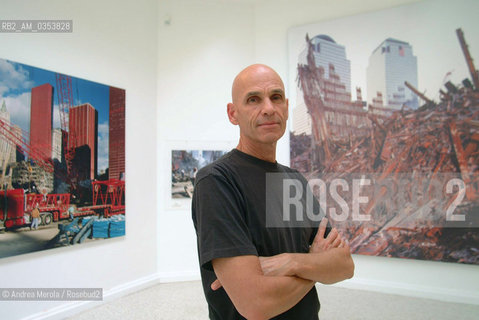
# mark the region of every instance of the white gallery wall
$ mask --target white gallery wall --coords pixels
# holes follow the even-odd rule
[[[226,105],[231,99],[231,83],[237,72],[245,66],[254,62],[254,8],[251,4],[238,1],[203,1],[193,0],[179,1],[159,1],[158,36],[158,201],[159,214],[158,227],[159,247],[158,251],[159,277],[164,281],[199,279],[199,275],[196,248],[196,237],[191,218],[190,201],[184,200],[181,207],[171,205],[171,150],[212,149],[232,149],[239,130],[228,122],[226,112]]]
[[[0,19],[73,19],[73,33],[19,34],[0,33],[0,57],[22,63],[121,88],[126,89],[126,237],[73,246],[0,259],[0,287],[26,287],[30,288],[55,287],[67,288],[82,287],[103,288],[106,297],[147,281],[157,272],[157,235],[156,178],[157,167],[156,160],[156,138],[157,43],[157,0],[141,0],[122,2],[111,0],[90,0],[74,1],[52,0],[1,0],[0,5]],[[61,312],[78,303],[47,302],[0,302],[0,319],[36,318]]]
[[[214,148],[220,142],[237,141],[238,135],[236,129],[228,122],[225,111],[226,103],[230,101],[230,89],[233,78],[242,68],[252,63],[265,63],[275,68],[284,80],[288,79],[287,34],[288,28],[415,2],[410,0],[367,1],[345,0],[340,1],[326,0],[310,0],[204,1],[170,1],[159,1],[158,114],[158,147],[159,251],[158,261],[160,278],[164,281],[199,279],[195,238],[189,206],[173,209],[169,203],[169,190],[171,164],[169,154],[171,148],[188,149]],[[354,279],[338,284],[342,286],[479,304],[479,266],[415,260],[355,255],[356,270]],[[278,161],[289,164],[289,140],[286,135],[278,145]],[[169,24],[164,23],[165,16]]]
[[[42,68],[126,89],[126,198],[127,212],[126,237],[70,248],[64,248],[0,259],[0,287],[102,287],[107,295],[123,294],[129,290],[158,280],[167,281],[199,279],[195,236],[188,200],[177,207],[170,199],[171,149],[210,149],[234,147],[239,131],[227,121],[225,104],[230,101],[231,84],[234,77],[243,67],[256,62],[265,63],[276,69],[283,78],[287,80],[287,30],[292,27],[413,2],[405,0],[294,0],[142,0],[123,2],[111,0],[23,0],[0,0],[0,19],[73,19],[74,32],[70,34],[0,34],[0,57]],[[475,303],[479,303],[479,274],[477,266],[356,255],[356,277],[342,284],[346,286]],[[64,316],[72,308],[79,307],[79,303],[41,302],[0,302],[1,314],[13,319]],[[289,164],[289,143],[287,135],[279,144],[278,161]]]

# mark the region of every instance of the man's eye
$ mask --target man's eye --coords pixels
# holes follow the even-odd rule
[[[247,102],[250,103],[256,103],[260,100],[256,97],[251,97],[249,98],[248,98]]]
[[[273,95],[271,99],[274,101],[280,101],[282,100],[282,96],[280,95]]]

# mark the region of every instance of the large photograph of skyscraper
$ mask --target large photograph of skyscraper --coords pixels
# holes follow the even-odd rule
[[[449,1],[445,0],[430,0],[380,11],[294,28],[289,31],[290,151],[291,166],[304,174],[332,225],[337,227],[349,241],[352,253],[404,258],[479,264],[479,78],[476,61],[479,57],[479,23],[475,14],[479,9],[479,2],[472,0]]]
[[[125,90],[7,60],[0,58],[0,258],[63,246],[83,243],[125,235]]]

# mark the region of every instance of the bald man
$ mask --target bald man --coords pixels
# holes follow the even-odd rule
[[[197,235],[199,259],[203,286],[211,319],[317,319],[320,305],[315,287],[316,282],[330,284],[352,277],[354,266],[348,246],[336,229],[326,232],[327,220],[323,218],[319,227],[288,227],[274,228],[267,225],[266,193],[272,192],[266,182],[266,174],[280,174],[289,177],[298,177],[298,172],[276,162],[276,144],[285,132],[288,115],[288,104],[282,80],[276,72],[268,66],[257,64],[243,69],[234,80],[232,88],[232,102],[227,105],[227,114],[231,123],[240,127],[240,137],[237,147],[217,161],[200,170],[197,175],[192,205],[192,216]],[[304,186],[308,183],[301,177]]]

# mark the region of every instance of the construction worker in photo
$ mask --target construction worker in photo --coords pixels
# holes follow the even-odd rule
[[[32,220],[30,228],[31,230],[38,229],[38,226],[40,217],[39,204],[37,203],[31,213],[31,216]]]
[[[74,219],[75,207],[72,205],[71,204],[68,210],[69,218],[71,220],[73,220]]]

